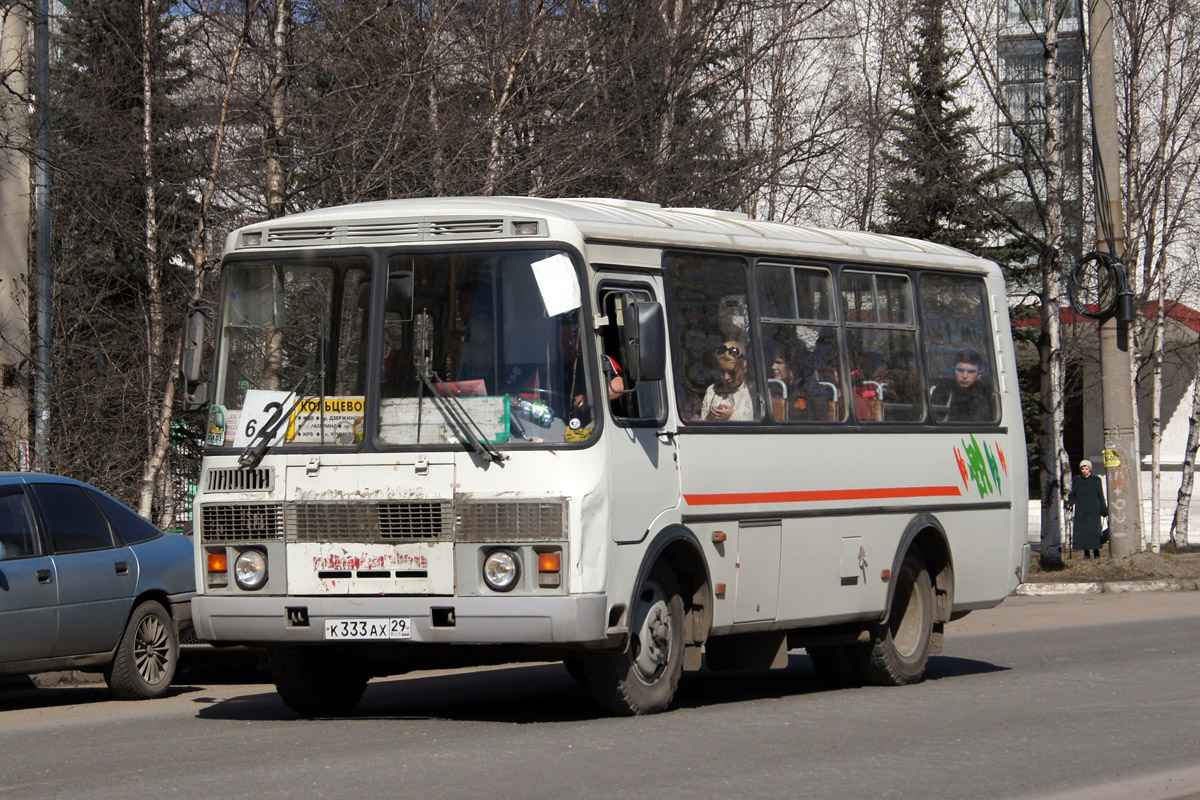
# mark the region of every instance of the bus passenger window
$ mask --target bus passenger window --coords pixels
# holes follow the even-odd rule
[[[748,292],[744,260],[736,257],[691,253],[667,253],[664,258],[668,321],[674,344],[672,353],[679,415],[686,422],[713,421],[755,421],[761,418],[755,372],[747,298]]]
[[[755,374],[755,361],[748,357],[752,348],[744,259],[706,253],[667,253],[662,260],[667,294],[667,321],[673,340],[672,357],[679,417],[686,422],[711,421],[747,421],[760,419],[761,413]]]
[[[840,345],[832,307],[832,279],[828,270],[814,267],[799,267],[759,263],[756,269],[756,286],[764,343],[762,353],[770,415],[775,422],[824,422],[841,420],[847,407],[838,361]]]
[[[842,272],[842,297],[846,322],[853,404],[857,421],[866,423],[883,422],[922,422],[925,418],[925,397],[916,360],[916,326],[909,280],[905,275],[848,270]]]
[[[997,387],[992,378],[995,373],[985,286],[980,278],[923,273],[920,279],[920,294],[923,316],[923,339],[930,380],[929,401],[935,421],[948,423],[995,422],[997,418]]]

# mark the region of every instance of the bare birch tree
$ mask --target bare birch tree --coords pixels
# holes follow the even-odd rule
[[[1197,214],[1200,135],[1200,77],[1192,66],[1200,55],[1200,33],[1194,5],[1186,0],[1163,3],[1140,0],[1126,0],[1115,5],[1117,27],[1120,122],[1127,214],[1127,257],[1139,306],[1157,308],[1150,320],[1143,319],[1134,371],[1150,371],[1151,524],[1150,529],[1151,547],[1157,551],[1162,541],[1161,478],[1163,419],[1163,382],[1167,311],[1182,290],[1194,281],[1194,271],[1181,272],[1180,252],[1195,248],[1195,232],[1190,222]],[[1181,534],[1186,542],[1187,530],[1169,532],[1174,545]]]
[[[1039,283],[1036,289],[1041,327],[1038,341],[1040,388],[1040,429],[1041,559],[1048,566],[1061,565],[1064,536],[1063,499],[1070,485],[1070,464],[1062,442],[1064,367],[1062,349],[1061,310],[1065,296],[1062,259],[1064,246],[1063,81],[1059,58],[1059,28],[1069,0],[1047,0],[1043,3],[1019,7],[1024,33],[1041,43],[1041,98],[1032,98],[1037,114],[1032,125],[1012,105],[1002,88],[1002,67],[995,55],[996,30],[989,25],[989,6],[968,0],[954,0],[949,5],[964,33],[966,46],[978,68],[978,76],[998,110],[1002,126],[1009,131],[1015,146],[1009,156],[1024,185],[1023,195],[1031,202],[1034,210],[1031,220],[1010,215],[1012,230],[1030,244],[1036,254]],[[1028,15],[1029,8],[1039,12],[1039,16]]]

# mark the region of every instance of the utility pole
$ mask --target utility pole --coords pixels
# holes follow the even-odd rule
[[[30,163],[23,147],[0,149],[0,448],[0,469],[30,470],[29,397],[29,350],[30,296],[28,291],[30,198]],[[5,76],[5,85],[15,98],[27,92],[27,58],[29,46],[26,8],[19,3],[9,3],[4,6],[0,44],[0,70]],[[27,109],[18,103],[5,102],[0,110],[0,126],[4,140],[18,145],[26,143],[30,132]]]
[[[1129,330],[1129,298],[1115,298],[1117,308],[1123,311],[1107,317],[1100,326],[1100,354],[1104,427],[1104,463],[1106,470],[1111,556],[1118,559],[1127,558],[1140,551],[1142,540],[1142,518],[1140,496],[1140,465],[1135,459],[1138,428],[1133,412],[1135,384],[1133,380]],[[1125,254],[1124,225],[1121,197],[1115,96],[1112,0],[1089,0],[1089,40],[1092,118],[1094,129],[1097,228],[1095,249],[1119,262]],[[1118,292],[1128,285],[1122,280],[1110,282],[1111,291]]]
[[[49,62],[49,0],[37,0],[35,14],[35,49],[36,139],[33,178],[35,195],[36,287],[36,329],[34,341],[35,370],[34,393],[34,420],[35,470],[44,472],[49,469],[50,396],[52,285],[50,201]]]

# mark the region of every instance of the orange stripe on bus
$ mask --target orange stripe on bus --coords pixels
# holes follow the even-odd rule
[[[690,505],[729,505],[775,503],[788,503],[880,499],[938,497],[958,497],[963,493],[958,486],[927,486],[923,487],[907,487],[773,492],[751,493],[699,494],[684,494],[685,500]]]

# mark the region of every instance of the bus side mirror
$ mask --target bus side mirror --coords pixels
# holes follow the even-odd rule
[[[666,334],[664,310],[660,303],[651,301],[630,301],[626,303],[627,315],[624,328],[625,338],[624,344],[627,373],[634,382],[661,380],[666,377]]]
[[[206,338],[207,316],[208,310],[204,308],[193,308],[188,311],[184,324],[180,363],[180,371],[184,382],[183,405],[185,410],[199,410],[207,404],[208,384],[200,382]]]

